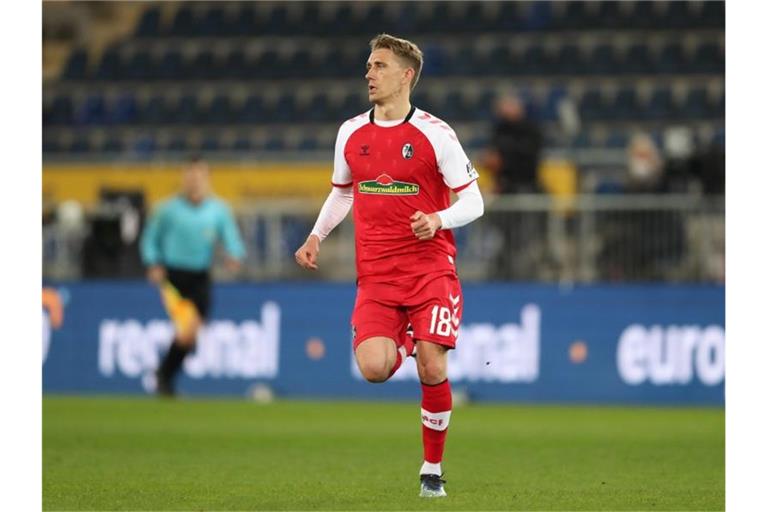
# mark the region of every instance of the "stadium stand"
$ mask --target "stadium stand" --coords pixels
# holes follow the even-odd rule
[[[471,150],[480,149],[485,142],[494,97],[513,88],[524,95],[529,112],[543,125],[547,139],[567,148],[593,147],[589,134],[596,129],[614,132],[610,146],[615,147],[637,129],[658,133],[668,126],[684,124],[701,136],[724,130],[724,2],[570,2],[367,2],[356,4],[341,2],[241,3],[197,2],[144,5],[131,32],[99,50],[83,46],[73,46],[58,76],[46,83],[44,94],[44,153],[48,158],[75,154],[139,150],[145,154],[189,149],[195,130],[206,127],[203,146],[207,152],[250,152],[260,147],[275,152],[283,148],[309,152],[324,148],[321,137],[312,135],[335,128],[342,119],[368,108],[361,87],[368,38],[384,29],[417,40],[425,51],[426,63],[414,103],[449,120]],[[576,105],[584,132],[564,132],[558,106],[566,99]],[[261,135],[224,142],[225,132],[259,127]],[[145,135],[138,144],[128,128],[137,128]],[[110,143],[93,143],[96,131]],[[149,140],[168,140],[167,144],[149,144]]]

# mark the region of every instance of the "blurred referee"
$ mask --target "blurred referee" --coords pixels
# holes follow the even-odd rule
[[[234,218],[228,206],[210,192],[208,164],[199,157],[192,157],[183,168],[182,189],[180,193],[162,202],[150,218],[142,235],[141,244],[142,260],[148,268],[147,275],[150,282],[159,286],[167,309],[174,323],[174,338],[156,373],[158,394],[168,396],[175,395],[174,380],[186,355],[194,349],[199,329],[208,316],[211,294],[210,270],[216,241],[221,241],[225,250],[225,266],[232,272],[239,270],[245,249]]]

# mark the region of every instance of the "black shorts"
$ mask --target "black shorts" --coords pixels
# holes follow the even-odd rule
[[[167,280],[177,289],[181,296],[192,301],[195,305],[200,315],[203,319],[207,318],[210,306],[211,288],[211,281],[209,271],[192,271],[166,267]]]

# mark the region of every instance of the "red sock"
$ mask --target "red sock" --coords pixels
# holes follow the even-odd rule
[[[450,384],[447,379],[441,383],[431,386],[422,383],[422,401],[421,405],[422,427],[422,435],[424,451],[424,461],[431,463],[441,463],[443,455],[446,435],[452,408],[452,398]]]
[[[390,378],[399,368],[402,364],[404,359],[401,347],[397,347],[399,348],[396,351],[396,360],[387,378]]]

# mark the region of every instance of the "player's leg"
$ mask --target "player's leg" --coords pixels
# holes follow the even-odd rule
[[[185,359],[195,348],[199,331],[208,312],[210,301],[210,279],[206,273],[192,273],[168,269],[168,278],[184,298],[191,300],[194,304],[198,314],[188,320],[183,329],[175,332],[170,346],[156,372],[157,393],[163,396],[175,396],[175,380]]]
[[[401,365],[408,354],[403,346],[407,323],[407,317],[404,310],[390,305],[385,301],[389,290],[385,287],[373,285],[359,286],[352,318],[352,323],[354,336],[353,345],[356,361],[363,377],[370,382],[379,383],[388,380]]]
[[[361,341],[357,346],[355,350],[356,361],[361,373],[366,380],[373,383],[378,383],[386,381],[394,372],[396,364],[403,359],[399,353],[394,340],[388,337],[380,336],[374,336]]]
[[[415,306],[409,309],[409,318],[413,324],[417,350],[416,361],[421,384],[422,395],[421,410],[424,459],[420,472],[421,486],[421,497],[439,497],[446,496],[442,479],[442,460],[452,408],[451,386],[447,376],[448,350],[455,347],[463,307],[460,286],[457,276],[453,275],[430,279],[415,299]]]
[[[421,495],[425,497],[441,497],[446,495],[441,477],[443,473],[441,465],[452,408],[452,397],[450,383],[447,378],[447,347],[428,341],[418,340],[417,345],[417,367],[421,385],[422,394],[421,411],[422,421],[423,463],[420,471],[422,487]]]

